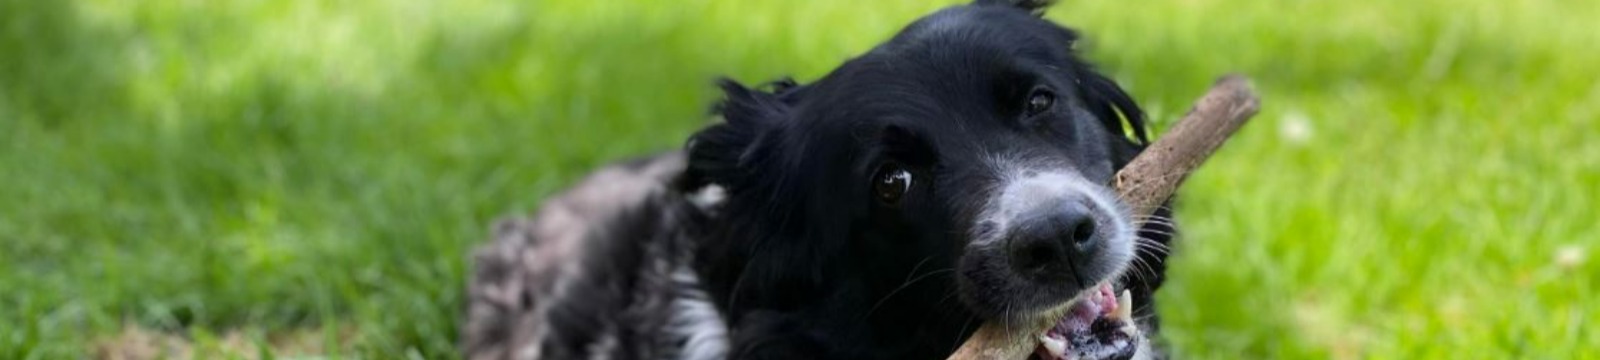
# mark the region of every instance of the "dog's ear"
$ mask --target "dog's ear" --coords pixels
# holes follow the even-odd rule
[[[1079,68],[1077,77],[1083,99],[1088,109],[1115,138],[1113,147],[1115,167],[1119,169],[1141,151],[1149,142],[1145,115],[1128,93],[1109,78],[1084,65]],[[1128,137],[1130,131],[1133,137]]]
[[[784,96],[770,92],[749,88],[730,79],[722,79],[717,82],[724,94],[724,99],[715,105],[711,112],[723,120],[692,135],[686,146],[688,164],[685,174],[678,180],[678,187],[685,189],[696,189],[709,184],[720,184],[726,186],[738,186],[743,179],[752,159],[750,152],[782,118],[786,116],[789,105]],[[772,85],[776,92],[787,94],[799,86],[789,81]]]
[[[1016,7],[1028,11],[1037,16],[1042,16],[1046,9],[1055,2],[1053,0],[976,0],[973,4],[980,5],[999,5]]]
[[[1149,139],[1146,130],[1146,120],[1145,115],[1131,96],[1111,79],[1090,69],[1083,69],[1079,75],[1081,90],[1090,111],[1100,118],[1104,126],[1114,134],[1121,135],[1127,134],[1130,129],[1135,139],[1139,145],[1147,144]]]

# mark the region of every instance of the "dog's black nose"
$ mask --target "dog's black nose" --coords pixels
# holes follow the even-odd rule
[[[1071,198],[1056,201],[1057,205],[1042,207],[1020,217],[1014,232],[1009,237],[1007,246],[1013,267],[1020,274],[1035,281],[1056,282],[1067,280],[1077,281],[1089,274],[1087,266],[1094,263],[1094,257],[1099,255],[1102,239],[1087,199]],[[1084,287],[1090,284],[1077,284]]]

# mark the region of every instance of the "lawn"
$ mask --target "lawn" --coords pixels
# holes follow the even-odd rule
[[[0,359],[62,359],[136,353],[142,345],[167,344],[198,357],[317,356],[372,358],[453,358],[469,248],[484,239],[494,218],[535,209],[540,199],[605,161],[674,147],[704,122],[715,75],[757,82],[788,75],[812,80],[918,17],[953,1],[635,1],[246,1],[0,0]],[[1414,1],[1065,0],[1048,15],[1089,35],[1088,55],[1125,84],[1164,127],[1221,73],[1252,75],[1265,97],[1264,112],[1196,175],[1181,196],[1179,219],[1186,227],[1162,302],[1166,338],[1184,358],[1600,358],[1600,265],[1600,146],[1600,4],[1590,1]]]

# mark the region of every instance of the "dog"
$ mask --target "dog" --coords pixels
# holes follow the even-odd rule
[[[1175,229],[1166,208],[1150,219],[1132,217],[1107,184],[1148,143],[1144,114],[1124,90],[1073,52],[1077,33],[1041,18],[1048,1],[980,0],[939,11],[915,21],[889,40],[810,84],[782,81],[758,88],[722,80],[723,99],[713,111],[722,119],[693,135],[683,150],[609,166],[548,202],[533,219],[504,222],[497,231],[499,240],[477,252],[463,342],[469,359],[935,359],[947,357],[983,321],[1017,323],[1048,315],[1057,325],[1039,335],[1038,359],[1162,359],[1152,295],[1164,280],[1165,258]]]

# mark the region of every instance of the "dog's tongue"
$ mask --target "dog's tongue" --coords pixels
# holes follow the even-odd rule
[[[1088,329],[1096,319],[1108,316],[1116,312],[1119,306],[1117,297],[1110,284],[1104,283],[1071,306],[1067,315],[1055,325],[1056,330],[1070,335],[1071,330]]]
[[[1101,284],[1071,304],[1061,319],[1051,328],[1039,335],[1040,345],[1035,351],[1040,359],[1093,359],[1120,358],[1118,354],[1132,354],[1131,339],[1123,332],[1116,329],[1126,326],[1131,319],[1131,296],[1125,291],[1120,298],[1110,284]]]

